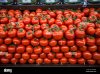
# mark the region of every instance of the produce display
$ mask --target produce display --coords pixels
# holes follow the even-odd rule
[[[94,9],[96,8],[85,8],[81,10],[82,9],[71,9],[53,10],[47,9],[49,10],[43,10],[39,8],[35,11],[31,11],[27,10],[22,11],[20,10],[16,10],[10,9],[12,10],[1,9],[0,12],[0,64],[45,64],[84,64],[92,65],[96,64],[100,65],[100,8]]]

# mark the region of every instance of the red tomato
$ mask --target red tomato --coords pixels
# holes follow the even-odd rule
[[[42,49],[41,46],[36,46],[38,47],[34,47],[34,53],[37,54],[41,54],[42,53]]]
[[[35,60],[30,58],[29,60],[28,58],[28,63],[32,64],[36,61]]]
[[[61,52],[57,53],[56,54],[56,58],[61,59],[63,57],[63,53],[59,53]]]
[[[1,63],[6,64],[10,63],[9,62],[9,59],[5,58],[1,58]]]
[[[42,30],[38,30],[34,32],[34,36],[38,38],[42,37]]]
[[[13,54],[10,53],[6,53],[5,56],[5,58],[10,59],[13,57]]]
[[[59,26],[63,25],[63,24],[62,20],[58,19],[56,19],[55,22],[55,24]]]
[[[19,30],[18,28],[17,35],[20,39],[21,38],[25,37],[26,33],[25,29],[21,28]]]
[[[50,29],[47,29],[43,31],[43,35],[46,39],[50,39],[52,36],[52,31],[51,33]]]
[[[18,59],[14,58],[12,58],[11,61],[12,64],[16,64],[18,61]]]
[[[80,51],[76,51],[78,52],[75,52],[74,57],[77,58],[81,58],[82,54]]]
[[[46,64],[50,64],[51,62],[51,60],[47,58],[44,58],[44,63]]]
[[[76,37],[79,38],[84,38],[85,37],[85,33],[84,30],[80,29],[82,30],[79,29],[76,29],[75,34]]]
[[[88,50],[91,52],[95,52],[97,50],[97,46],[95,45],[91,46],[88,46]]]
[[[33,27],[34,32],[35,31],[40,29],[42,27],[38,24],[34,24]]]
[[[1,46],[0,44],[0,51],[5,52],[7,51],[7,45],[6,44],[2,44]]]
[[[86,37],[86,44],[91,46],[94,45],[95,45],[95,38],[91,36],[92,37]]]
[[[96,60],[90,59],[86,61],[89,63],[87,64],[94,65],[96,62]]]
[[[85,15],[88,15],[90,10],[88,9],[90,8],[84,8],[83,11]]]
[[[74,46],[75,42],[73,39],[71,40],[67,40],[66,43],[67,41],[67,46]]]
[[[59,59],[54,58],[53,60],[52,58],[52,63],[54,64],[58,64],[59,63]]]
[[[66,45],[66,39],[62,39],[58,41],[58,44],[62,46],[65,45]]]
[[[7,31],[1,30],[0,31],[0,38],[4,38],[7,37]]]
[[[93,59],[98,60],[100,60],[100,53],[98,52],[94,52],[93,55]]]
[[[9,21],[10,20],[6,17],[4,17],[0,19],[0,23],[3,24],[7,24]]]
[[[32,30],[28,30],[26,33],[26,38],[28,39],[32,39],[33,37],[33,31]]]
[[[70,19],[66,18],[64,22],[65,25],[67,26],[73,24],[73,22],[72,18],[68,18]]]
[[[31,19],[27,17],[26,16],[23,20],[24,24],[30,24],[31,23]]]
[[[79,47],[79,50],[83,52],[87,50],[87,46],[81,46],[83,47]]]
[[[32,27],[34,27],[30,24],[26,24],[25,26],[25,30],[32,30]]]
[[[86,52],[83,52],[83,58],[88,60],[92,58],[92,54],[88,51],[84,51]]]
[[[25,50],[25,46],[23,45],[19,45],[18,47],[17,45],[16,52],[19,53],[23,53]]]
[[[43,63],[43,59],[39,58],[37,59],[36,60],[36,64],[42,64]]]
[[[60,27],[63,32],[67,31],[68,30],[67,26],[63,25],[60,26]]]
[[[95,40],[96,44],[96,45],[100,45],[100,38],[96,38],[96,42]]]
[[[45,53],[41,53],[40,56],[40,58],[44,59],[45,57],[46,59],[46,54]]]
[[[95,29],[92,27],[88,27],[86,32],[91,35],[94,35],[95,33]]]
[[[8,38],[5,38],[4,43],[7,44],[11,44],[12,43],[12,39],[10,37],[6,37]]]
[[[98,19],[97,18],[95,15],[91,15],[90,17],[89,15],[89,21],[94,22]]]
[[[48,24],[51,25],[55,23],[55,19],[54,18],[50,18],[49,20],[48,18]]]
[[[48,40],[44,38],[41,38],[40,41],[40,45],[43,46],[47,46],[48,44]]]
[[[49,24],[44,24],[46,23],[42,24],[41,25],[41,29],[44,30],[49,28]]]
[[[56,15],[53,11],[49,11],[48,14],[53,18],[57,17],[56,16]]]
[[[27,45],[29,46],[26,46],[26,52],[29,53],[33,53],[33,47],[31,45]]]
[[[14,46],[8,46],[8,52],[11,53],[15,53],[16,47]]]
[[[15,45],[19,45],[21,42],[21,40],[19,38],[15,37],[14,39],[13,37],[13,42]]]
[[[60,50],[61,48],[61,52],[65,52],[63,53],[69,52],[69,47],[67,46],[61,46]]]
[[[54,54],[50,52],[50,53],[47,54],[48,59],[53,59],[55,56],[55,54]]]
[[[78,50],[77,46],[75,45],[71,47],[70,46],[70,51],[74,51],[73,52]]]
[[[85,45],[86,43],[85,39],[84,38],[82,39],[76,39],[76,45],[79,47],[81,47]]]
[[[60,52],[60,47],[59,46],[56,46],[52,47],[52,52],[56,52],[54,53]]]
[[[39,39],[35,38],[31,40],[31,45],[34,46],[38,46],[39,44]]]
[[[8,36],[11,37],[16,37],[17,30],[15,29],[10,30],[8,32]]]
[[[47,54],[51,52],[51,47],[49,46],[47,46],[43,48],[43,52]]]
[[[31,21],[33,25],[35,24],[39,24],[39,18],[37,17],[33,17]]]
[[[24,64],[28,61],[24,60],[26,59],[20,58],[19,62],[21,63],[19,64]]]
[[[23,53],[22,54],[22,58],[26,60],[27,60],[31,57],[30,56],[27,52]]]
[[[96,28],[95,33],[96,36],[99,37],[100,37],[100,28]]]
[[[23,39],[22,41],[22,45],[26,46],[30,44],[30,41],[27,39]]]
[[[14,56],[14,58],[18,59],[21,58],[21,54],[19,53],[15,53]]]
[[[39,57],[38,54],[36,54],[32,53],[31,56],[32,59],[37,59]]]
[[[57,41],[55,39],[51,39],[49,43],[50,46],[52,47],[57,45]]]
[[[68,53],[64,53],[64,56],[67,58],[71,58],[72,56],[72,52],[66,52]]]
[[[77,25],[81,22],[81,19],[77,18],[76,20],[75,18],[74,24]]]
[[[61,65],[62,64],[66,64],[67,62],[67,58],[66,57],[62,57],[60,60]]]
[[[83,58],[79,58],[78,61],[79,64],[85,64],[85,59]]]
[[[44,17],[40,18],[40,22],[39,20],[40,24],[46,24],[47,23],[47,19]]]
[[[77,62],[78,61],[74,58],[69,58],[68,60],[70,64],[76,64]]]

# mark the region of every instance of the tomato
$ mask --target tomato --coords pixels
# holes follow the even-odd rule
[[[82,39],[76,39],[76,45],[79,47],[81,47],[85,45],[86,43],[85,39],[84,38]]]
[[[14,46],[8,46],[8,52],[11,53],[15,53],[16,47]]]
[[[81,46],[83,47],[79,47],[79,50],[83,52],[87,50],[87,46]]]
[[[66,39],[62,39],[58,41],[58,44],[62,46],[65,45],[66,45]]]
[[[0,19],[0,23],[5,24],[7,24],[9,21],[10,20],[6,17],[4,17]]]
[[[70,39],[68,40],[74,39],[75,35],[74,36],[74,31],[72,30],[67,30],[65,33],[65,38]]]
[[[44,63],[46,64],[50,64],[51,62],[51,60],[47,58],[44,58]]]
[[[72,56],[72,52],[69,51],[69,52],[64,53],[64,56],[67,58],[71,58]]]
[[[89,21],[94,22],[98,19],[97,18],[95,15],[91,15],[90,17],[89,15]]]
[[[38,38],[42,37],[42,30],[38,30],[34,32],[34,36]]]
[[[95,45],[91,46],[88,46],[88,50],[91,52],[95,52],[97,50],[97,46]]]
[[[15,17],[11,17],[9,20],[9,22],[17,22],[17,19]]]
[[[95,29],[92,27],[88,27],[86,32],[91,35],[94,35],[95,33]]]
[[[23,39],[22,41],[22,45],[26,46],[30,44],[30,41],[27,39]]]
[[[67,41],[67,46],[74,46],[75,42],[74,40],[67,40],[66,43]]]
[[[25,50],[25,46],[23,45],[19,45],[18,47],[17,45],[16,52],[19,53],[23,53]]]
[[[99,37],[100,37],[100,28],[96,28],[95,33],[96,36]]]
[[[85,33],[84,30],[80,29],[82,30],[79,29],[76,29],[75,34],[76,37],[79,38],[84,38],[85,37]]]
[[[34,27],[30,24],[26,24],[25,26],[25,30],[32,30],[32,27]]]
[[[18,28],[17,35],[20,39],[21,38],[25,37],[26,33],[25,29],[21,28],[19,30]]]
[[[78,52],[75,52],[74,57],[77,58],[81,58],[82,54],[80,51],[76,51]]]
[[[30,11],[29,10],[25,10],[24,9],[23,14],[30,14]]]
[[[15,45],[19,45],[21,42],[21,40],[19,38],[15,37],[14,39],[13,37],[13,42]]]
[[[59,59],[54,58],[53,60],[52,58],[52,63],[54,64],[58,64],[59,63]]]
[[[36,8],[36,13],[41,13],[42,11],[42,9],[38,8],[37,10]]]
[[[4,39],[0,38],[0,45],[3,44],[3,40]]]
[[[75,18],[74,24],[77,25],[81,22],[81,19],[77,18],[76,20]]]
[[[51,52],[51,47],[49,46],[47,46],[43,48],[43,52],[47,54]]]
[[[59,14],[63,14],[62,10],[56,10],[55,14],[56,12],[57,16]]]
[[[0,47],[0,51],[5,52],[7,51],[7,45],[5,44],[1,44]]]
[[[59,51],[60,53],[60,47],[59,46],[56,46],[52,47],[52,52],[58,53]]]
[[[65,52],[63,53],[69,52],[69,47],[65,45],[63,46],[61,46],[60,50],[61,48],[61,52]]]
[[[11,44],[12,43],[12,39],[9,37],[8,37],[4,39],[4,43],[7,44]]]
[[[91,36],[92,37],[86,37],[86,44],[91,46],[94,45],[95,45],[95,38]]]
[[[21,54],[19,53],[15,53],[14,56],[14,58],[18,59],[21,58]]]
[[[47,19],[44,17],[40,18],[40,22],[39,20],[40,24],[46,24],[47,23]]]
[[[63,32],[67,31],[68,30],[67,26],[63,25],[60,26],[60,27]]]
[[[39,30],[41,27],[39,24],[34,24],[33,27],[33,31]]]
[[[37,54],[41,54],[42,53],[42,49],[41,46],[36,46],[38,47],[34,47],[34,53]]]
[[[94,65],[96,62],[96,60],[90,59],[86,61],[89,63],[87,64]]]
[[[44,59],[45,57],[46,59],[46,54],[45,53],[41,53],[40,56],[40,58]]]
[[[27,17],[26,16],[23,20],[24,24],[30,24],[31,23],[31,19]]]
[[[31,40],[31,45],[34,46],[38,46],[39,44],[39,39],[35,38]]]
[[[62,64],[66,64],[67,62],[67,58],[63,57],[60,59],[60,63]]]
[[[57,19],[56,18],[55,23],[56,25],[60,26],[64,24],[62,21],[63,20]]]
[[[84,22],[88,21],[87,20],[87,16],[86,18],[85,16],[80,19]]]
[[[22,58],[26,60],[28,60],[30,58],[29,54],[25,52],[26,53],[22,53]]]
[[[74,58],[69,58],[68,60],[70,64],[76,64],[77,62],[78,61]]]
[[[12,29],[8,31],[8,36],[11,37],[16,37],[17,30],[16,29]]]
[[[96,45],[100,45],[100,38],[96,38],[96,42],[95,40],[96,44]]]
[[[43,46],[47,46],[48,44],[48,40],[44,38],[41,38],[40,41],[40,45]]]
[[[70,51],[77,51],[78,49],[76,45],[75,45],[71,47],[70,46]]]
[[[26,38],[28,39],[32,39],[33,37],[33,31],[32,30],[28,30],[26,33]]]
[[[63,57],[63,53],[59,53],[61,52],[57,53],[56,54],[56,58],[61,59]]]
[[[55,56],[55,54],[54,54],[51,52],[47,54],[48,59],[53,59]]]
[[[37,59],[39,56],[36,54],[32,53],[31,56],[32,59]]]
[[[92,54],[88,51],[84,51],[86,52],[83,52],[83,58],[88,60],[92,58]]]
[[[42,30],[49,29],[49,24],[44,24],[46,23],[42,24],[41,23],[41,28]]]
[[[43,16],[44,15],[47,15],[48,14],[47,11],[42,11]]]
[[[48,29],[47,29],[43,31],[43,35],[46,39],[50,39],[52,36],[52,32]]]
[[[57,41],[55,39],[51,39],[49,43],[50,46],[52,47],[57,45]]]
[[[50,18],[49,20],[48,18],[48,24],[51,25],[55,23],[55,19],[54,18]]]
[[[11,61],[12,64],[16,64],[18,61],[18,59],[14,58],[12,58]]]
[[[83,58],[79,58],[78,61],[79,64],[85,64],[85,59]]]
[[[84,8],[83,11],[85,15],[88,15],[90,10],[88,9],[90,8]]]
[[[20,64],[25,64],[27,61],[25,59],[21,58],[19,60]]]
[[[31,45],[27,45],[29,46],[26,46],[26,52],[29,53],[33,53],[33,47]]]
[[[31,64],[32,64],[36,61],[35,60],[30,58],[29,60],[28,58],[28,63]]]
[[[70,19],[66,18],[64,22],[64,23],[66,26],[74,24],[73,23],[73,22],[72,18],[68,18]]]
[[[37,17],[33,17],[31,21],[31,22],[34,26],[34,24],[39,24],[39,18]]]
[[[42,64],[43,63],[43,59],[39,58],[37,59],[36,60],[36,64]]]
[[[7,37],[7,31],[1,30],[0,31],[0,38],[4,38]]]
[[[98,60],[100,60],[100,53],[98,52],[94,52],[93,55],[93,59]]]
[[[93,23],[87,23],[87,28],[90,27],[91,27],[95,28],[95,24]]]
[[[5,58],[1,58],[1,63],[6,64],[10,63],[9,62],[9,59]]]
[[[56,16],[56,15],[53,11],[49,11],[48,14],[53,18],[57,17]]]

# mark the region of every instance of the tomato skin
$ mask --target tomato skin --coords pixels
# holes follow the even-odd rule
[[[5,58],[1,58],[1,63],[6,64],[10,63],[9,62],[9,59]]]
[[[15,37],[14,39],[13,37],[13,42],[15,45],[19,45],[21,42],[19,38]]]
[[[32,39],[33,37],[33,31],[32,30],[28,30],[26,33],[26,38],[28,39]]]
[[[7,45],[6,44],[2,44],[1,46],[0,44],[0,51],[5,52],[7,51]]]
[[[51,62],[51,60],[47,58],[44,58],[44,63],[46,64],[50,64]]]
[[[59,63],[59,59],[54,58],[53,60],[52,58],[52,63],[54,64],[58,64]]]
[[[37,31],[35,30],[40,30],[41,26],[38,24],[34,24],[33,27],[34,30]]]
[[[96,38],[96,42],[95,40],[96,45],[100,45],[100,38]]]
[[[73,24],[73,20],[70,18],[66,20],[65,19],[64,24],[67,26]]]
[[[76,45],[75,45],[71,47],[70,46],[70,51],[74,51],[72,52],[77,51],[77,49],[78,49]]]
[[[34,32],[34,36],[37,38],[43,37],[42,36],[42,30],[38,30]]]
[[[88,51],[84,51],[86,52],[83,52],[83,58],[88,60],[92,58],[92,54]]]
[[[96,60],[90,59],[86,61],[89,63],[87,64],[94,65],[96,62]]]
[[[40,58],[44,59],[45,57],[46,59],[46,54],[45,53],[41,53],[40,56]]]
[[[7,44],[11,44],[12,43],[12,39],[10,37],[6,37],[8,38],[5,38],[4,43]]]
[[[67,46],[72,47],[70,46],[74,46],[75,42],[74,40],[67,40]]]
[[[23,53],[25,50],[25,46],[23,45],[19,45],[18,47],[17,45],[16,52],[19,53]]]
[[[63,23],[60,19],[56,19],[55,21],[55,25],[56,24],[59,26],[63,25]]]
[[[8,31],[8,36],[11,37],[16,37],[17,31],[16,29],[13,29]]]
[[[25,64],[27,61],[25,59],[21,58],[19,60],[20,64]]]
[[[100,53],[98,52],[94,52],[93,55],[93,59],[98,60],[100,60]]]
[[[36,46],[38,47],[34,47],[34,53],[37,54],[41,54],[42,53],[42,49],[41,46]]]
[[[81,58],[82,54],[80,51],[76,51],[78,52],[75,52],[74,57],[77,58]]]
[[[60,51],[60,47],[59,46],[55,46],[53,47],[52,48],[52,52],[58,53]]]
[[[88,27],[87,29],[87,33],[91,35],[94,35],[95,33],[95,29],[92,27]]]
[[[48,20],[48,24],[51,25],[55,23],[55,19],[54,18],[51,18]]]
[[[78,64],[85,64],[85,61],[87,61],[83,58],[79,58],[78,60]]]
[[[21,58],[21,54],[19,53],[15,53],[14,56],[14,58],[18,59]]]
[[[96,28],[95,33],[96,36],[99,37],[100,37],[100,28]]]
[[[92,37],[86,37],[86,44],[90,46],[95,45],[95,38],[94,37],[90,38]]]
[[[66,59],[68,58],[62,57],[60,60],[61,65],[62,64],[66,64],[68,60]]]
[[[88,46],[88,50],[91,52],[95,52],[97,50],[97,46],[95,45],[91,46]]]
[[[43,48],[43,52],[47,54],[51,52],[51,47],[49,46],[47,46]]]
[[[67,58],[71,58],[72,56],[72,52],[68,51],[70,52],[64,53],[64,56]]]
[[[14,58],[12,58],[11,61],[12,64],[16,64],[18,61],[18,59]]]
[[[33,53],[33,47],[31,45],[27,45],[29,46],[26,46],[26,52],[29,53]]]
[[[50,39],[52,36],[52,32],[49,31],[49,29],[47,29],[43,31],[43,35],[46,39]]]
[[[56,58],[61,59],[63,57],[63,53],[56,53]]]
[[[84,38],[82,39],[76,39],[76,45],[79,47],[81,47],[85,45],[86,43]]]
[[[61,52],[65,52],[63,53],[69,52],[69,47],[67,46],[61,46],[60,50],[61,48]]]
[[[74,58],[69,58],[68,60],[70,64],[76,64],[77,62],[78,61]]]
[[[22,53],[22,58],[26,60],[27,60],[31,57],[30,56],[29,54],[25,52],[26,53]]]
[[[78,25],[81,21],[78,17],[74,22],[75,25]]]
[[[31,23],[31,19],[27,17],[26,16],[23,20],[23,23],[26,24],[30,24]]]
[[[34,26],[34,24],[39,24],[39,18],[37,17],[33,17],[31,21],[31,22]]]
[[[65,30],[66,32],[68,30],[67,26],[64,25],[60,26],[60,27],[65,34]]]
[[[25,26],[25,30],[32,30],[32,28],[33,26],[29,24],[26,24]]]
[[[30,58],[29,60],[28,58],[28,63],[31,64],[32,64],[36,61],[35,60]]]
[[[39,57],[38,54],[36,54],[32,53],[30,57],[33,59],[37,59]]]
[[[48,44],[48,40],[46,39],[41,38],[40,41],[40,45],[43,46],[47,46]]]
[[[3,44],[3,40],[4,39],[0,38],[0,45]]]
[[[19,30],[18,28],[17,34],[18,38],[22,38],[25,37],[26,33],[26,30],[21,28]]]
[[[48,59],[53,59],[55,56],[55,54],[54,54],[50,52],[50,53],[47,54]]]
[[[43,17],[39,19],[41,20],[39,21],[41,25],[42,24],[46,24],[47,23],[47,19]]]
[[[41,30],[49,29],[49,24],[44,24],[46,23],[40,25],[42,26],[41,27],[40,26]]]
[[[30,44],[30,41],[27,39],[23,39],[22,41],[22,45],[26,46]]]
[[[43,63],[43,59],[39,58],[37,59],[36,60],[36,64],[42,64]]]
[[[1,30],[0,31],[0,38],[4,38],[7,37],[7,31]]]
[[[88,9],[90,8],[84,8],[83,11],[85,15],[88,15],[90,10]]]
[[[9,21],[7,17],[3,17],[2,19],[1,17],[0,23],[5,24],[7,24]]]
[[[8,46],[8,52],[11,53],[15,53],[16,47],[14,46]]]
[[[66,40],[64,39],[62,39],[58,41],[58,44],[62,46],[65,45],[66,45]]]
[[[83,47],[79,47],[79,50],[83,52],[87,50],[87,46],[81,46]]]
[[[50,46],[52,47],[57,45],[57,41],[55,39],[51,39],[49,43]]]
[[[38,46],[39,44],[39,39],[35,38],[31,40],[31,45],[34,46]]]

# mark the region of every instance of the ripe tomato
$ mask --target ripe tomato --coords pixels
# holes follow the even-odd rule
[[[2,57],[1,59],[1,63],[6,64],[8,64],[9,63],[9,59],[5,58]]]
[[[11,44],[12,43],[12,39],[9,37],[8,37],[4,39],[4,43],[7,44]]]
[[[23,53],[22,54],[22,58],[26,60],[27,60],[31,57],[30,56],[27,52]]]
[[[39,57],[38,54],[36,54],[32,53],[31,56],[32,59],[37,59]]]
[[[61,46],[60,50],[61,48],[61,52],[65,52],[63,53],[69,52],[69,47],[65,45],[63,46]]]
[[[60,47],[59,46],[56,46],[52,47],[52,52],[58,53],[59,51],[60,53]]]
[[[72,30],[67,30],[65,33],[65,38],[70,39],[68,40],[74,39],[75,35],[74,36],[74,31]]]
[[[85,64],[85,61],[87,61],[83,58],[79,58],[78,61],[79,64]]]
[[[98,19],[97,18],[95,15],[91,15],[91,17],[90,15],[88,19],[90,20],[88,21],[94,22]]]
[[[36,61],[35,60],[30,58],[29,60],[28,58],[28,63],[31,64],[32,64]]]
[[[86,61],[89,63],[87,64],[94,65],[96,62],[96,60],[90,59]]]
[[[45,39],[50,39],[52,36],[52,31],[51,33],[50,29],[47,29],[43,31],[43,37],[47,38]]]
[[[97,46],[95,45],[91,46],[88,46],[88,50],[91,52],[95,52],[97,50]]]
[[[49,20],[48,18],[48,24],[51,25],[55,23],[55,19],[54,18],[50,18]]]
[[[43,46],[47,46],[48,44],[48,40],[44,38],[41,38],[40,41],[40,45]]]
[[[7,45],[5,44],[1,44],[0,47],[0,51],[5,52],[7,51]]]
[[[71,58],[72,56],[72,52],[67,52],[63,54],[65,55],[64,56],[67,58]]]
[[[10,20],[6,17],[4,17],[0,19],[0,23],[3,24],[7,24],[9,21]]]
[[[94,52],[93,55],[93,59],[98,60],[100,60],[100,53],[98,52]]]
[[[17,35],[20,39],[21,38],[25,37],[26,33],[26,30],[22,28],[20,28],[19,30],[18,28]]]
[[[43,52],[47,54],[51,52],[51,47],[49,46],[47,46],[43,48]]]
[[[76,64],[77,62],[78,61],[74,58],[69,58],[68,60],[70,64]]]
[[[86,43],[85,39],[84,38],[82,39],[76,39],[76,45],[79,47],[81,47],[85,45]]]
[[[83,11],[85,15],[88,15],[90,10],[88,9],[90,8],[84,8]]]
[[[53,60],[52,58],[52,63],[54,64],[58,64],[59,63],[59,59],[54,58]]]
[[[48,59],[53,59],[55,56],[55,54],[50,52],[50,53],[47,54]]]
[[[86,37],[86,44],[90,46],[95,45],[95,38],[91,36],[92,37]]]
[[[0,31],[0,38],[4,38],[7,37],[7,31],[1,30]]]
[[[34,47],[34,53],[37,54],[41,54],[42,53],[42,49],[41,46],[36,46],[38,47]]]
[[[56,58],[61,59],[63,57],[63,53],[59,53],[61,52],[57,53],[56,54]]]
[[[25,25],[26,24],[30,24],[31,23],[31,19],[28,17],[24,17],[23,21]]]
[[[70,19],[66,18],[64,21],[64,24],[67,26],[73,24],[73,22],[72,18],[68,18]]]
[[[38,30],[34,32],[34,36],[38,38],[42,37],[42,30]]]
[[[67,31],[68,30],[67,26],[63,25],[60,26],[60,27],[63,32]]]
[[[21,58],[21,54],[19,53],[15,53],[14,56],[14,58],[18,59]]]
[[[16,64],[18,61],[18,59],[14,58],[12,58],[11,61],[12,64]]]
[[[27,61],[25,59],[21,58],[19,60],[20,64],[25,64]]]
[[[83,47],[79,47],[79,50],[83,52],[87,50],[87,46],[81,46]]]
[[[50,46],[52,47],[57,45],[57,41],[55,39],[51,39],[49,43]]]
[[[96,36],[99,37],[100,37],[100,28],[96,28],[95,33]]]
[[[33,17],[31,21],[31,22],[34,26],[34,24],[39,24],[39,18],[37,17]]]
[[[25,46],[23,45],[19,45],[18,47],[17,45],[16,52],[19,53],[23,53],[25,50]]]
[[[92,58],[92,54],[88,51],[84,51],[86,52],[83,52],[83,58],[88,60]]]
[[[39,39],[35,38],[31,40],[31,45],[34,46],[38,46],[39,44]]]
[[[76,37],[79,38],[84,38],[85,37],[85,33],[84,30],[80,29],[82,30],[79,29],[76,29],[75,34]]]
[[[95,40],[96,44],[96,45],[100,45],[100,38],[96,38],[96,42]]]
[[[58,41],[58,44],[61,46],[66,45],[66,39],[62,39]]]
[[[95,29],[92,27],[88,27],[86,32],[91,35],[94,35],[95,33]]]
[[[11,37],[16,37],[17,30],[15,29],[10,30],[8,32],[8,36]]]
[[[16,47],[14,46],[8,46],[8,52],[11,53],[15,53]]]
[[[5,58],[10,59],[13,57],[13,54],[10,53],[6,53],[5,56]]]
[[[25,30],[32,30],[32,27],[34,27],[30,24],[26,24],[25,26]]]
[[[4,39],[0,38],[0,45],[3,44],[3,40]]]
[[[59,26],[63,25],[63,24],[62,20],[58,19],[56,19],[55,22],[55,24]]]
[[[13,37],[13,42],[15,45],[19,45],[21,42],[21,40],[19,38],[15,37],[14,39]]]
[[[81,21],[81,19],[77,18],[76,20],[75,18],[74,24],[77,26]]]
[[[32,39],[33,37],[33,31],[32,30],[28,30],[26,33],[26,38],[28,39]]]
[[[33,47],[31,45],[27,45],[29,46],[26,46],[26,52],[29,53],[33,53]]]
[[[50,64],[51,62],[51,60],[47,58],[44,58],[44,63],[46,64]]]
[[[46,59],[46,54],[45,53],[41,53],[40,56],[40,58],[44,59],[45,57]]]
[[[41,29],[44,30],[49,28],[49,24],[44,24],[46,23],[42,24],[41,25]]]
[[[38,24],[34,24],[33,27],[34,32],[35,31],[40,29],[42,27]]]
[[[71,47],[70,46],[70,51],[74,51],[73,52],[78,50],[77,46],[75,45]]]
[[[67,58],[66,57],[62,57],[60,60],[61,65],[62,64],[66,64],[67,62]]]
[[[22,45],[26,46],[30,44],[30,41],[27,39],[23,39],[22,41]]]
[[[67,46],[74,46],[75,42],[73,39],[71,40],[67,40],[66,43],[67,41]]]
[[[78,52],[75,52],[74,57],[77,58],[81,58],[82,54],[80,51],[76,51]]]
[[[53,18],[57,17],[56,16],[55,12],[52,11],[48,11],[48,14]]]
[[[21,29],[19,28],[24,28],[25,26],[23,22],[17,22],[16,24],[16,28]]]
[[[36,60],[36,64],[42,64],[43,63],[43,59],[39,58],[37,59]]]
[[[45,17],[41,17],[39,22],[41,23],[39,24],[46,24],[47,23],[47,19]]]

